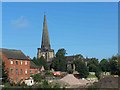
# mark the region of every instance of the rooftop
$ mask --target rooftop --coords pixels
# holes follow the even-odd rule
[[[26,55],[25,57],[25,54],[20,50],[10,49],[0,48],[0,52],[1,52],[9,59],[13,59],[24,60],[28,60],[29,58],[28,59]]]

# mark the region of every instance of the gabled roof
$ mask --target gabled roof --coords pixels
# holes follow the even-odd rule
[[[12,59],[25,60],[29,60],[29,57],[28,59],[26,55],[25,57],[25,54],[20,50],[10,49],[0,48],[0,52],[2,52],[8,59]]]
[[[41,68],[41,67],[36,65],[31,59],[30,61],[30,68]]]
[[[75,56],[66,56],[66,60],[68,61],[72,61],[75,60]]]

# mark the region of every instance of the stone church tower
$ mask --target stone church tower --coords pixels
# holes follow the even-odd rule
[[[54,50],[52,49],[51,48],[49,36],[48,31],[46,17],[46,15],[44,15],[43,29],[42,37],[41,48],[38,48],[37,57],[38,58],[40,58],[42,55],[47,61],[47,62],[51,61],[54,56]]]

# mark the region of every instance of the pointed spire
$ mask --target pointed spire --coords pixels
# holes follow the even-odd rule
[[[42,40],[41,48],[46,50],[51,49],[50,44],[49,36],[48,31],[46,17],[45,13],[44,15],[44,18],[43,27]]]

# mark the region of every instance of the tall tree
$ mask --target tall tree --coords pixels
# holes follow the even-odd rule
[[[56,56],[53,61],[52,66],[55,70],[62,71],[66,71],[67,69],[66,65],[67,66],[66,56],[65,58],[66,52],[66,50],[62,48],[63,49],[59,49],[56,54]]]
[[[113,56],[109,59],[110,65],[110,70],[111,74],[116,75],[118,75],[119,68],[118,65],[118,60],[117,56]]]
[[[117,58],[118,62],[118,74],[120,77],[120,55],[118,55],[118,60]]]
[[[100,62],[100,67],[103,72],[108,72],[110,70],[109,63],[107,59],[102,59]]]
[[[39,65],[38,61],[36,57],[32,57],[34,58],[30,60],[34,60],[32,61],[37,65]]]
[[[41,56],[39,60],[38,58],[38,62],[40,66],[44,66],[45,69],[48,69],[47,61],[45,60],[43,56]]]
[[[99,80],[101,71],[98,59],[94,58],[90,58],[92,59],[89,59],[88,64],[89,72],[95,72],[95,74],[98,78]]]
[[[74,62],[76,69],[75,67],[76,71],[78,71],[80,74],[81,78],[86,78],[89,74],[88,68],[87,67],[84,61],[79,60],[75,60]]]
[[[1,81],[6,82],[7,80],[7,71],[5,71],[5,64],[6,63],[2,62],[2,76],[3,80]]]

